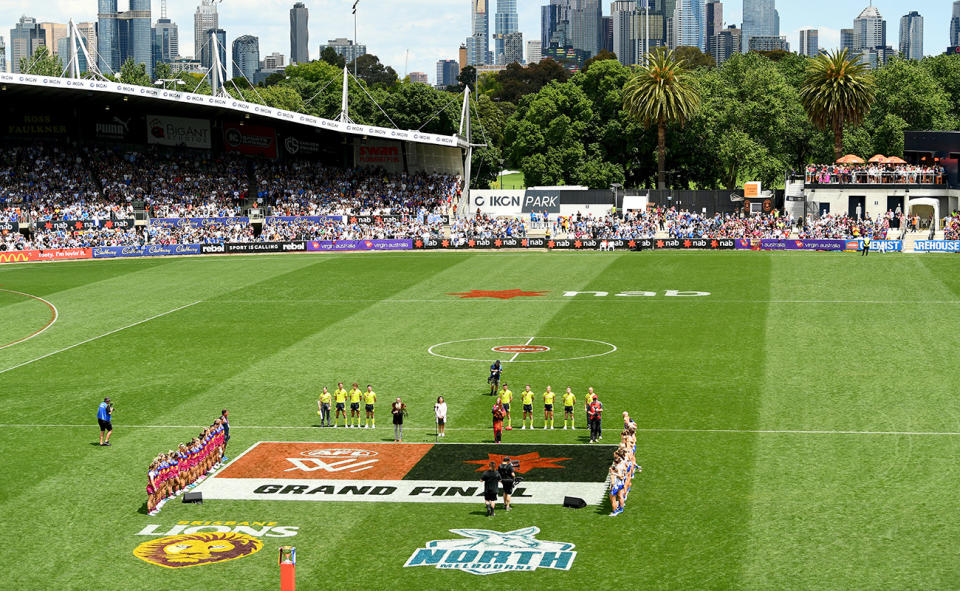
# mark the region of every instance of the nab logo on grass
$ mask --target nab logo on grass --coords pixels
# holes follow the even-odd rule
[[[561,570],[569,570],[576,556],[575,545],[570,543],[538,540],[534,537],[541,531],[536,526],[507,532],[478,529],[453,529],[449,532],[465,537],[465,539],[437,540],[428,542],[424,548],[417,548],[403,567],[432,566],[439,569],[458,570],[479,575],[519,571],[533,571],[540,567]]]

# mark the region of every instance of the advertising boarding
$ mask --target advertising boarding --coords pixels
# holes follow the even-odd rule
[[[147,117],[147,142],[151,144],[179,147],[206,149],[211,149],[211,129],[209,120],[189,118],[151,115]]]

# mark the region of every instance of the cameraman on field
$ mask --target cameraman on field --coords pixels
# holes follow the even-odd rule
[[[511,511],[511,498],[517,478],[510,457],[504,457],[501,464],[497,468],[503,493],[503,498],[505,511]]]

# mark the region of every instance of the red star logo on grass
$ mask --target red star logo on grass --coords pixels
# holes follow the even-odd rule
[[[512,461],[519,462],[519,467],[515,468],[515,473],[524,474],[534,469],[541,468],[561,469],[566,468],[558,463],[572,458],[553,458],[541,457],[538,452],[532,452],[527,454],[510,456],[506,456],[506,454],[488,454],[488,458],[483,460],[472,460],[466,461],[463,463],[476,464],[481,466],[475,471],[480,472],[486,470],[490,462],[494,462],[499,465],[502,461],[504,457],[511,457]]]
[[[456,295],[461,297],[458,299],[475,298],[483,298],[510,299],[518,297],[538,297],[550,292],[546,291],[527,291],[516,289],[510,290],[493,291],[483,290],[470,290],[469,292],[457,293],[449,293],[446,295]]]

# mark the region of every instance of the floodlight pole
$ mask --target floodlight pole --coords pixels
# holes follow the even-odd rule
[[[341,111],[338,118],[341,123],[353,123],[349,116],[349,104],[348,89],[349,71],[347,66],[345,64],[343,72]]]
[[[359,56],[357,50],[357,7],[360,0],[355,0],[352,8],[352,12],[354,17],[354,45],[353,49],[354,59],[354,77],[357,78],[357,62]]]
[[[466,204],[469,208],[470,202],[470,188],[471,182],[473,146],[471,139],[470,112],[470,89],[469,85],[465,85],[464,92],[464,96],[460,122],[459,135],[466,140],[466,150],[464,164],[464,189],[463,194],[466,200]]]

